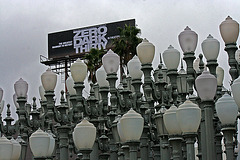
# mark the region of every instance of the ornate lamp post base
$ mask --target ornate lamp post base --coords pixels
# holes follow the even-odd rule
[[[82,159],[80,160],[90,160],[90,154],[92,151],[92,149],[82,149],[78,151],[81,153],[82,153]]]
[[[226,154],[226,158],[230,160],[230,159],[234,159],[234,149],[233,140],[233,136],[235,132],[235,127],[233,126],[234,127],[230,126],[225,126],[227,127],[223,127],[222,130],[222,131],[224,135],[224,137],[226,141],[225,142]]]
[[[138,147],[140,143],[139,141],[127,141],[129,142],[125,142],[129,145],[130,159],[131,160],[137,160],[137,155]]]

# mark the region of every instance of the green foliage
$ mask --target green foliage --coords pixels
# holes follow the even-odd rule
[[[123,71],[123,67],[127,65],[128,61],[135,55],[136,55],[136,48],[137,46],[142,40],[139,36],[141,32],[141,30],[135,26],[125,25],[124,28],[118,28],[120,33],[120,37],[116,38],[113,43],[114,47],[113,46],[113,51],[119,55],[121,60],[120,62],[121,68],[121,74]]]
[[[92,83],[96,83],[96,70],[101,67],[102,63],[101,58],[102,60],[102,56],[106,53],[105,52],[103,49],[99,50],[99,49],[92,48],[89,53],[85,54],[84,58],[82,59],[84,59],[86,64],[87,64],[89,72],[89,75],[88,80],[94,82]]]

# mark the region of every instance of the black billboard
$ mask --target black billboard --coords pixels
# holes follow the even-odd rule
[[[125,24],[131,26],[135,26],[135,19],[131,19],[129,20],[121,21],[110,23],[81,28],[58,32],[48,34],[48,58],[58,58],[80,54],[87,52],[89,52],[91,48],[106,49],[110,47],[111,47],[111,41],[115,38],[119,37],[119,32],[118,27],[124,27]]]

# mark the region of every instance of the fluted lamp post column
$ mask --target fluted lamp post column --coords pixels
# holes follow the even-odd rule
[[[225,44],[225,50],[228,54],[229,59],[228,60],[229,66],[230,64],[230,68],[229,72],[232,78],[232,82],[233,81],[238,77],[238,65],[235,58],[235,53],[237,49],[236,42],[238,38],[239,32],[239,24],[229,16],[219,25],[221,35],[223,40],[224,40]]]
[[[177,119],[176,113],[177,111],[177,107],[173,105],[164,113],[163,117],[164,123],[164,124],[168,132],[169,136],[169,141],[172,147],[172,159],[175,160],[183,160],[182,149],[182,140],[183,140],[181,135],[182,133],[182,131],[179,125],[179,123]]]
[[[234,151],[233,136],[235,132],[236,129],[235,126],[236,121],[238,112],[238,108],[236,103],[232,97],[226,93],[216,102],[216,108],[217,114],[221,122],[222,127],[222,131],[224,135],[225,139],[225,144],[226,154],[227,160],[235,159],[234,158]]]
[[[178,74],[177,69],[179,65],[180,59],[180,52],[178,50],[174,49],[172,45],[170,45],[167,50],[166,49],[163,53],[163,59],[165,64],[167,68],[167,75],[170,79],[171,84],[172,88],[172,94],[173,102],[176,106],[177,102],[177,95],[178,97],[177,88],[177,78]]]
[[[140,142],[140,138],[142,134],[144,125],[144,121],[142,116],[138,113],[136,112],[132,109],[131,109],[125,114],[124,114],[120,120],[120,130],[121,130],[119,135],[120,135],[121,140],[125,141],[129,146],[130,157],[130,160],[137,160],[137,155],[138,149]]]
[[[194,144],[196,139],[197,133],[201,120],[201,110],[197,105],[193,103],[189,100],[186,100],[183,104],[179,106],[177,111],[176,114],[179,125],[182,131],[183,136],[185,137],[187,150],[187,160],[195,160],[195,149]]]
[[[202,148],[202,159],[216,159],[216,148],[214,139],[215,137],[214,125],[213,121],[214,111],[214,97],[216,94],[217,84],[217,80],[215,76],[209,73],[209,71],[203,71],[201,75],[196,78],[195,82],[198,95],[200,97],[203,108],[201,108],[202,110],[203,117],[203,121],[201,121],[201,133],[205,135],[204,136],[200,135],[206,138],[201,138],[202,140],[201,144]]]
[[[92,148],[96,138],[96,127],[91,123],[90,123],[85,119],[83,119],[79,124],[78,123],[74,129],[73,136],[73,140],[76,147],[79,151],[79,152],[83,154],[82,160],[90,160],[90,153],[92,152]]]
[[[49,158],[51,158],[53,152],[55,147],[55,139],[49,134],[45,132],[40,129],[39,129],[31,135],[29,139],[30,148],[33,154],[35,160],[45,160]]]
[[[170,149],[168,141],[168,133],[164,123],[163,116],[163,115],[166,111],[166,108],[163,106],[162,106],[159,111],[155,114],[155,120],[157,129],[160,139],[160,151],[161,159],[170,159]]]

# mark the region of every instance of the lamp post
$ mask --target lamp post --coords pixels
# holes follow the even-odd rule
[[[129,145],[130,160],[137,160],[137,156],[138,146],[140,142],[141,141],[139,141],[142,134],[144,125],[144,121],[142,117],[139,113],[137,113],[132,109],[131,109],[125,114],[124,114],[120,120],[120,126],[121,126],[119,130],[120,130],[120,137],[122,141],[126,142],[127,145]]]
[[[195,160],[195,149],[194,145],[196,136],[197,136],[197,132],[200,124],[201,118],[201,110],[197,105],[193,103],[189,100],[187,100],[181,105],[179,107],[176,113],[177,119],[182,132],[184,137],[185,137],[187,149],[187,160]]]
[[[182,140],[183,140],[181,135],[182,133],[181,129],[179,125],[179,123],[177,119],[176,113],[177,111],[177,107],[173,105],[164,113],[163,117],[164,123],[164,124],[168,132],[169,136],[169,141],[172,147],[172,159],[175,160],[183,160],[182,149]]]
[[[93,145],[96,138],[96,127],[91,123],[90,123],[85,119],[83,119],[80,123],[76,125],[76,127],[74,129],[73,136],[73,140],[75,145],[79,151],[79,152],[83,154],[82,160],[90,160],[90,154],[92,150]]]
[[[230,64],[230,68],[229,72],[232,78],[232,82],[233,81],[238,77],[238,66],[235,57],[235,53],[237,49],[236,43],[239,33],[239,24],[229,16],[219,25],[221,35],[223,40],[224,40],[225,44],[225,50],[228,54],[229,59],[228,60],[229,66]]]
[[[53,151],[55,147],[55,139],[49,134],[45,132],[40,129],[39,129],[31,135],[29,139],[29,142],[31,150],[34,156],[34,159],[37,160],[44,160],[48,158],[51,158]]]
[[[222,131],[224,135],[225,139],[225,141],[226,155],[227,159],[234,159],[234,151],[233,136],[235,132],[235,123],[237,118],[238,112],[238,108],[235,101],[234,101],[233,97],[232,97],[226,93],[216,102],[216,108],[217,114],[221,122],[222,126]]]
[[[213,100],[216,93],[217,85],[217,81],[216,77],[212,75],[207,71],[203,71],[201,75],[197,77],[195,81],[196,87],[198,94],[201,99],[202,114],[204,115],[201,127],[201,133],[204,134],[203,136],[201,145],[204,150],[202,151],[203,155],[202,154],[202,159],[216,159],[216,148],[214,140],[214,134],[215,136],[213,120],[214,108],[214,104]],[[207,154],[205,156],[204,152],[205,153]]]

